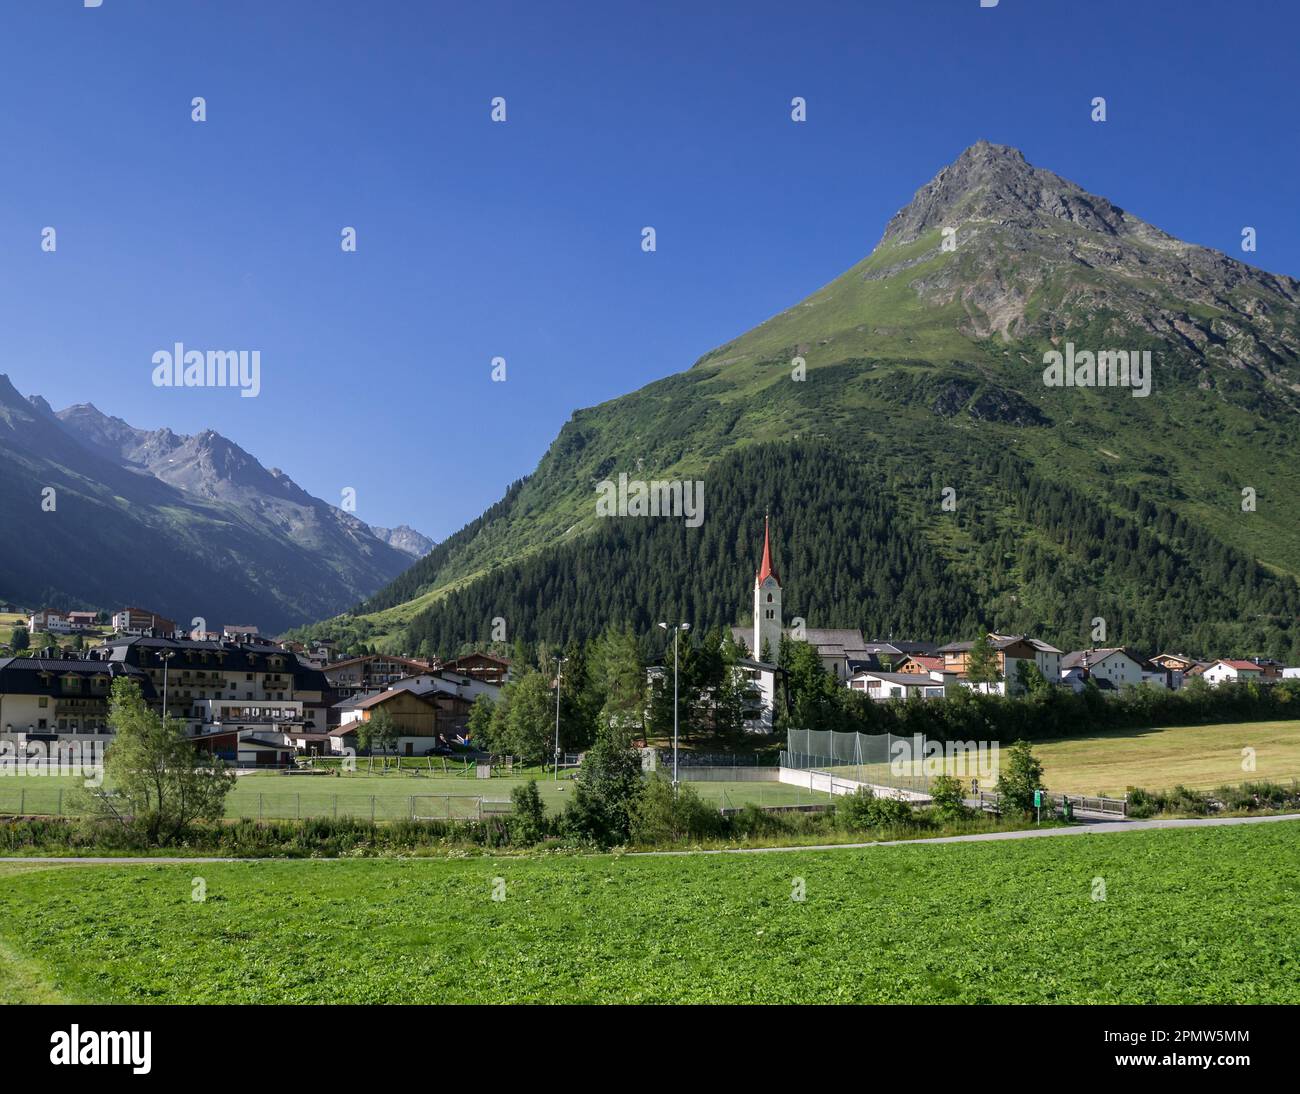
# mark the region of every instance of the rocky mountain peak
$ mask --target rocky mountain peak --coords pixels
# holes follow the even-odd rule
[[[1045,169],[1033,167],[1018,149],[981,140],[968,148],[917,191],[912,201],[890,220],[881,242],[906,243],[933,229],[979,220],[1030,228],[1051,228],[1054,221],[1068,222],[1092,231],[1113,235],[1156,231],[1106,200]]]

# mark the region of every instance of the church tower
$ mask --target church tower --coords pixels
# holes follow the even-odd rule
[[[762,655],[764,641],[768,644],[770,658],[774,663],[778,655],[783,628],[782,613],[782,591],[780,583],[771,561],[770,532],[768,519],[765,515],[765,532],[761,565],[756,575],[754,591],[754,639],[751,651],[752,658],[759,659]]]

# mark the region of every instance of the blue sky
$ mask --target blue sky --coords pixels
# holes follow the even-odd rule
[[[446,537],[532,469],[569,414],[674,372],[826,283],[872,250],[887,220],[933,174],[979,137],[1019,146],[1026,156],[1179,236],[1300,276],[1300,152],[1295,54],[1300,20],[1292,3],[1005,0],[986,10],[975,0],[826,3],[420,3],[395,0],[102,0],[4,0],[0,10],[0,372],[58,407],[88,401],[143,428],[216,429],[330,502],[353,486],[362,519]],[[178,341],[195,348],[261,350],[262,394],[153,387],[151,354]],[[1242,225],[1260,233],[1255,256],[1238,251]],[[1089,121],[1092,96],[1107,97],[1109,121]],[[340,251],[342,227],[358,228],[358,252]],[[807,99],[807,123],[790,121],[791,97]],[[493,96],[507,98],[507,123],[489,119]],[[656,227],[658,251],[641,252],[642,226]],[[208,121],[190,121],[192,97],[206,97]],[[58,251],[41,253],[40,231],[55,226]],[[507,382],[490,381],[494,356],[507,358]]]

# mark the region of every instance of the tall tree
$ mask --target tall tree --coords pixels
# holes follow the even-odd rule
[[[604,700],[599,717],[600,723],[599,732],[611,734],[626,745],[645,736],[646,686],[645,668],[636,638],[630,627],[608,630],[597,645],[593,655],[592,671],[599,679]]]
[[[968,655],[967,664],[967,677],[970,682],[979,685],[993,684],[1001,680],[1002,676],[999,666],[999,658],[987,634],[981,633],[974,643]]]
[[[216,822],[223,818],[225,798],[234,785],[234,775],[219,759],[197,752],[191,740],[185,736],[183,721],[163,718],[148,707],[135,680],[120,676],[113,681],[108,721],[116,734],[104,757],[105,775],[103,785],[86,792],[86,807],[94,817],[137,825],[149,843],[157,846],[177,839],[196,821]]]
[[[505,744],[508,752],[527,764],[540,764],[552,751],[555,697],[551,679],[546,673],[530,670],[509,685],[511,693],[506,721]]]

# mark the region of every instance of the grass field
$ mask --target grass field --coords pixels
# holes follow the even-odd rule
[[[599,856],[20,868],[0,863],[0,990],[9,1001],[350,1003],[639,1002],[916,1002],[1063,1003],[1300,1002],[1300,821],[1260,825],[999,842],[749,855],[670,857]],[[191,900],[195,875],[206,882],[206,902]],[[805,901],[791,900],[796,877],[805,880]],[[1093,900],[1097,877],[1105,880],[1106,900]],[[497,878],[503,879],[505,900],[491,899]]]
[[[1300,721],[1265,722],[1116,731],[1085,737],[1035,742],[1034,751],[1044,764],[1044,782],[1057,793],[1122,795],[1131,785],[1158,791],[1180,784],[1201,789],[1262,779],[1284,783],[1300,778]],[[373,797],[375,819],[478,816],[477,798],[506,802],[513,787],[527,781],[523,775],[485,779],[429,772],[413,764],[401,773],[331,776],[252,773],[241,776],[228,800],[228,817],[290,818],[332,814],[370,817]],[[52,813],[70,810],[69,792],[81,784],[76,777],[0,777],[0,813]],[[827,795],[773,782],[692,782],[700,796],[721,806],[810,804],[830,800]],[[556,812],[573,793],[572,779],[551,780],[543,775],[537,778],[543,801]],[[877,770],[840,768],[846,775],[889,781],[886,764]],[[1254,749],[1255,771],[1242,771],[1242,748]]]
[[[240,776],[227,801],[226,816],[277,819],[317,816],[343,816],[372,817],[377,820],[418,817],[433,818],[473,818],[479,815],[477,798],[508,804],[512,788],[527,781],[524,777],[495,777],[489,780],[408,774],[317,776],[252,773]],[[83,780],[72,776],[17,776],[0,779],[0,813],[72,813],[74,792]],[[692,782],[702,799],[724,806],[813,804],[831,800],[829,795],[774,782],[727,782]],[[538,785],[544,802],[552,813],[560,811],[573,793],[573,779],[552,780],[538,777]]]
[[[1190,788],[1205,789],[1262,780],[1284,783],[1300,778],[1300,721],[1290,720],[1110,731],[1089,736],[1033,742],[1033,751],[1044,765],[1044,782],[1051,791],[1060,793],[1122,796],[1130,786],[1160,791],[1181,784]],[[874,776],[889,778],[889,765],[839,765],[834,770],[869,781]],[[1244,748],[1254,749],[1254,771],[1242,770]],[[991,790],[995,779],[981,779],[982,789]],[[963,782],[977,772],[966,769]]]
[[[1044,781],[1053,792],[1122,794],[1130,785],[1159,790],[1179,785],[1202,789],[1260,779],[1284,783],[1300,778],[1300,721],[1261,722],[1119,731],[1093,736],[1035,743],[1034,750],[1044,764]],[[1242,749],[1254,749],[1255,771],[1244,771]]]

